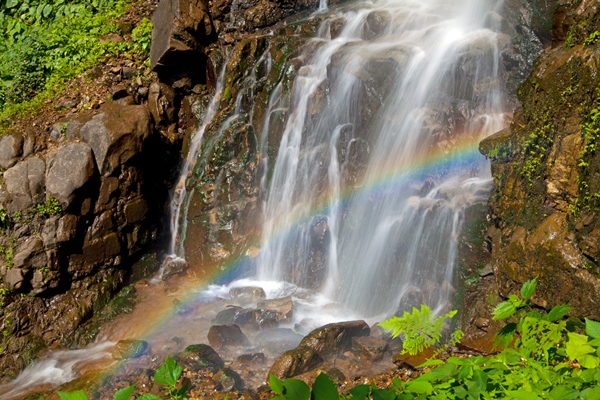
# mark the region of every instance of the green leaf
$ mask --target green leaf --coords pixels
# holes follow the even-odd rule
[[[592,355],[582,355],[577,358],[578,361],[581,366],[585,368],[592,369],[597,368],[600,364],[600,358],[597,357]]]
[[[353,397],[353,399],[358,400],[363,400],[367,398],[371,392],[371,386],[367,385],[362,384],[362,385],[355,386],[355,387],[349,390],[350,393]]]
[[[520,391],[506,391],[510,398],[520,400],[541,400],[541,398],[534,393],[532,392],[518,390]]]
[[[269,383],[272,391],[273,391],[278,394],[283,395],[283,391],[284,391],[283,385],[280,379],[279,379],[275,376],[271,374],[269,376]]]
[[[316,379],[312,387],[311,400],[335,400],[339,399],[337,387],[330,377],[328,375],[321,373]]]
[[[435,359],[431,359],[433,360],[428,360],[416,367],[419,368],[423,368],[427,367],[440,365],[444,364],[444,361]]]
[[[119,390],[115,393],[113,400],[129,400],[132,395],[136,385],[136,383],[135,383],[130,386]]]
[[[592,388],[589,388],[581,391],[580,396],[582,399],[589,400],[600,400],[600,387],[596,387]]]
[[[153,394],[148,393],[146,394],[145,394],[136,398],[136,400],[164,400],[159,397]]]
[[[155,374],[154,379],[157,383],[174,387],[179,379],[183,370],[181,366],[170,356],[167,356],[165,361],[159,368]]]
[[[433,390],[433,386],[428,382],[424,381],[412,381],[414,382],[410,382],[405,386],[405,390],[415,393],[420,394],[431,394]]]
[[[537,280],[535,279],[531,279],[533,280],[526,281],[523,285],[521,289],[521,296],[526,300],[530,300],[530,299],[535,291],[537,284]]]
[[[579,398],[579,391],[564,385],[560,385],[555,387],[551,390],[549,394],[551,399],[562,400],[571,400]]]
[[[509,323],[501,329],[495,336],[496,336],[493,346],[495,348],[499,347],[506,348],[510,345],[513,340],[517,327],[517,323]]]
[[[286,379],[283,383],[285,397],[289,400],[308,400],[311,394],[310,389],[306,383],[300,380],[296,379]]]
[[[396,399],[396,395],[393,390],[387,389],[378,389],[373,391],[373,400],[394,400]]]
[[[585,318],[586,332],[587,335],[595,339],[596,339],[600,338],[600,322],[598,322]]]
[[[51,14],[52,10],[52,6],[50,4],[46,4],[46,5],[43,10],[43,14],[44,18],[46,18]]]
[[[18,4],[18,0],[7,0],[6,4],[6,8],[9,9],[14,7]]]
[[[572,308],[565,304],[564,304],[553,307],[553,309],[547,314],[546,318],[548,321],[553,322],[558,320],[564,317],[568,312],[572,310]]]
[[[502,302],[495,307],[493,311],[493,320],[501,320],[509,318],[515,314],[517,308],[510,302],[506,301]]]
[[[84,391],[78,390],[80,391],[67,392],[63,392],[59,391],[57,392],[59,396],[60,400],[88,400],[88,398]]]

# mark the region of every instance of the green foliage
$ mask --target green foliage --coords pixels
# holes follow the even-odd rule
[[[596,31],[593,32],[586,38],[584,42],[584,46],[590,46],[596,44],[600,39],[600,32]]]
[[[551,146],[553,142],[551,136],[554,130],[553,126],[549,123],[545,122],[548,118],[548,114],[546,113],[541,121],[541,125],[534,129],[534,131],[530,133],[524,144],[525,152],[524,162],[521,168],[521,173],[526,177],[529,184],[531,186],[540,178],[541,170],[547,155],[547,151]]]
[[[123,12],[131,0],[0,0],[0,120],[30,112],[41,106],[46,98],[50,98],[59,91],[63,83],[96,64],[108,56],[127,51],[145,52],[149,40],[147,36],[148,22],[141,24],[133,43],[118,43],[100,40],[101,36],[119,30],[112,22]]]
[[[443,325],[446,319],[451,319],[457,312],[454,310],[445,315],[434,318],[433,314],[430,308],[421,304],[421,311],[413,307],[412,313],[405,311],[402,317],[394,317],[379,324],[384,330],[391,331],[394,338],[404,333],[403,349],[402,353],[416,354],[429,347],[437,345],[441,341]],[[462,336],[462,332],[453,334],[453,341],[459,341]]]
[[[79,390],[79,391],[68,392],[63,392],[59,391],[57,392],[59,396],[60,400],[88,400],[88,396],[83,391]]]
[[[148,57],[150,53],[150,49],[152,33],[152,25],[151,21],[144,17],[140,22],[140,23],[132,32],[132,38],[134,42],[135,49],[139,51],[142,54]]]
[[[51,196],[43,203],[35,205],[35,209],[37,214],[42,216],[46,216],[46,217],[58,215],[62,213],[63,211],[62,207],[59,201],[55,198]]]
[[[156,372],[154,376],[155,381],[163,386],[169,398],[177,400],[179,399],[183,399],[188,388],[187,384],[178,389],[176,387],[178,381],[182,373],[183,369],[174,359],[169,356],[168,355],[165,361]]]
[[[12,227],[13,223],[12,219],[10,215],[7,211],[6,209],[0,207],[0,228],[3,229],[7,229],[11,227]]]
[[[306,400],[310,398],[311,394],[311,390],[305,382],[295,379],[288,379],[282,382],[278,378],[273,375],[269,375],[269,382],[273,391],[279,395],[272,399],[283,400]],[[336,393],[337,395],[337,388]]]

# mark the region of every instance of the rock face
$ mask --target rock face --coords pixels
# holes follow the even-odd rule
[[[132,275],[132,266],[136,259],[157,240],[161,213],[148,211],[161,209],[169,193],[163,182],[171,172],[172,163],[167,161],[162,166],[155,163],[170,147],[162,144],[163,136],[155,130],[152,117],[146,106],[110,103],[97,109],[60,122],[62,133],[43,146],[32,146],[19,135],[6,136],[0,142],[0,158],[5,157],[3,177],[0,183],[0,209],[4,216],[3,233],[0,237],[0,288],[4,289],[0,295],[0,326],[11,327],[11,334],[0,338],[0,347],[6,348],[0,357],[0,370],[9,373],[24,367],[29,359],[13,355],[26,352],[33,355],[45,345],[56,343],[67,345],[79,340],[84,324],[105,305]],[[93,336],[87,335],[79,341],[83,344]],[[26,324],[18,321],[28,315]]]
[[[349,321],[340,323],[332,323],[316,329],[307,335],[301,342],[299,347],[308,347],[314,349],[320,356],[328,355],[343,349],[350,348],[354,337],[369,336],[370,329],[367,323],[363,321]]]
[[[479,150],[491,159],[495,186],[490,202],[490,215],[494,225],[488,232],[492,247],[492,267],[501,294],[505,296],[516,291],[526,279],[538,278],[538,289],[532,301],[547,309],[564,302],[574,307],[574,315],[600,319],[600,250],[598,243],[600,228],[598,192],[600,194],[600,152],[596,151],[596,138],[600,125],[598,118],[600,100],[593,88],[600,84],[597,71],[600,67],[599,44],[594,32],[600,30],[598,1],[559,2],[553,23],[552,48],[546,50],[537,61],[533,72],[519,89],[519,98],[523,105],[516,113],[512,127],[483,141]]]
[[[268,375],[274,375],[280,379],[284,379],[298,375],[309,371],[315,368],[323,362],[323,359],[319,356],[315,350],[309,347],[300,347],[287,351],[276,360],[269,371]]]

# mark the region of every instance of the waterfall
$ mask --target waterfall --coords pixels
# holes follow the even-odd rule
[[[496,0],[381,0],[357,3],[336,15],[345,21],[342,31],[334,38],[328,28],[329,20],[324,21],[318,36],[302,55],[305,60],[294,81],[291,104],[270,179],[262,176],[263,220],[261,251],[256,261],[258,280],[281,280],[320,291],[323,295],[367,317],[393,312],[412,298],[440,311],[451,299],[458,240],[466,208],[474,204],[485,202],[491,188],[491,177],[487,160],[476,152],[476,144],[482,138],[503,128],[507,124],[500,72],[498,34],[483,24],[487,15],[500,5]],[[369,116],[371,81],[380,86],[378,110]],[[276,107],[277,98],[272,96],[269,110]],[[315,262],[316,252],[322,259]]]

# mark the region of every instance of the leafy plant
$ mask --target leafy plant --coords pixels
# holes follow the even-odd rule
[[[35,209],[38,215],[45,216],[52,216],[61,214],[63,211],[61,203],[57,199],[53,197],[49,197],[44,203],[38,204],[35,205]]]
[[[135,49],[147,57],[149,57],[152,34],[152,22],[146,18],[143,18],[140,23],[132,32],[132,38],[134,42]]]
[[[183,369],[174,359],[169,356],[168,355],[165,361],[157,371],[154,376],[155,383],[156,382],[163,385],[167,395],[171,398],[176,400],[184,398],[184,394],[187,392],[188,386],[186,382],[180,389],[177,389],[176,385],[182,373]]]
[[[393,317],[379,324],[384,330],[391,331],[393,338],[397,337],[402,334],[404,335],[403,348],[402,353],[416,354],[429,347],[438,345],[442,337],[442,331],[445,321],[452,318],[457,312],[454,310],[442,316],[435,318],[429,306],[421,305],[421,311],[413,307],[412,313],[405,311],[402,317]],[[450,341],[444,348],[451,344],[456,344],[462,339],[463,331],[457,331],[452,334]]]

